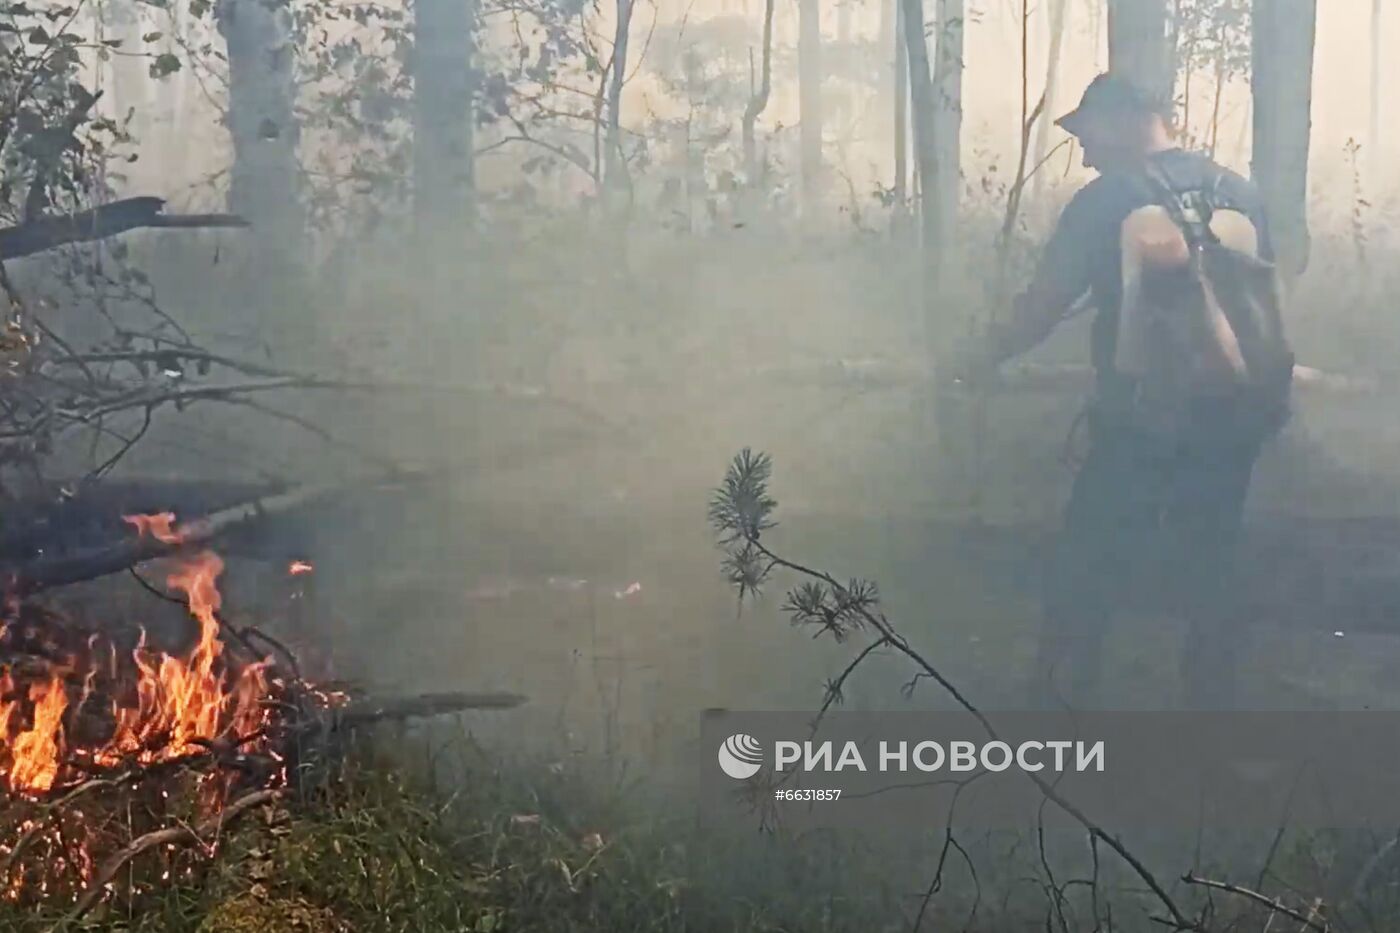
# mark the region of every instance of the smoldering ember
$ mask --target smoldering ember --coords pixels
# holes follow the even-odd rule
[[[0,930],[21,933],[433,933],[537,931],[1382,931],[1400,928],[1400,834],[1370,804],[1392,800],[1387,713],[1400,711],[1400,317],[1400,133],[1394,125],[1400,14],[1390,0],[595,0],[0,0]],[[890,831],[799,821],[840,787],[851,823],[874,773],[938,791],[880,798]],[[839,717],[956,716],[948,730],[838,732]],[[793,715],[778,744],[744,715]],[[1018,793],[994,832],[970,819]],[[1055,726],[1021,731],[1014,715],[1053,714]]]

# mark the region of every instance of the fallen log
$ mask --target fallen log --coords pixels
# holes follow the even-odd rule
[[[366,698],[356,699],[335,713],[335,726],[348,727],[444,715],[471,710],[501,710],[515,708],[527,702],[527,698],[521,695],[505,692],[472,693],[464,692],[443,692],[404,697]]]
[[[163,213],[166,201],[160,197],[144,196],[124,199],[76,213],[38,219],[16,226],[0,229],[0,260],[14,259],[73,243],[103,239],[138,228],[244,228],[251,226],[243,218],[230,214],[206,214],[170,215]]]

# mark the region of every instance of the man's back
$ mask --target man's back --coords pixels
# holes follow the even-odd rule
[[[1063,212],[1046,250],[1042,268],[1055,280],[1055,291],[1077,295],[1089,291],[1099,312],[1093,328],[1092,359],[1102,379],[1112,379],[1123,287],[1121,237],[1123,224],[1135,211],[1162,201],[1145,174],[1112,171],[1100,176],[1078,192]],[[1152,162],[1175,191],[1208,194],[1214,207],[1243,213],[1257,233],[1259,256],[1271,258],[1267,225],[1257,189],[1243,177],[1215,163],[1204,155],[1172,148],[1151,156]]]

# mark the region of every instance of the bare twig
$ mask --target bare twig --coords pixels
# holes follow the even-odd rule
[[[140,836],[102,863],[86,890],[78,899],[69,914],[51,928],[50,933],[60,933],[87,913],[103,898],[107,887],[128,863],[151,849],[166,846],[193,844],[211,848],[217,844],[217,837],[225,827],[247,811],[274,803],[285,793],[280,790],[260,790],[251,792],[231,802],[216,814],[194,827],[180,826],[154,831]]]
[[[1147,886],[1168,911],[1173,921],[1181,924],[1181,930],[1193,927],[1157,878],[1123,843],[1056,790],[1054,786],[1033,772],[1023,772],[1047,798],[1122,858]],[[859,614],[873,628],[881,634],[890,645],[910,659],[927,676],[932,679],[964,709],[976,719],[991,740],[1000,741],[1000,735],[982,711],[977,707],[943,674],[896,632],[883,615],[860,609]],[[831,575],[781,558],[753,539],[750,543],[774,564],[823,581],[839,595],[848,595],[844,587]]]
[[[745,450],[734,459],[724,483],[711,498],[710,519],[730,555],[725,565],[741,570],[738,586],[755,589],[773,568],[781,567],[824,584],[832,594],[834,606],[822,599],[819,587],[795,590],[788,599],[795,612],[827,618],[827,628],[839,637],[849,627],[868,628],[913,663],[921,675],[933,680],[976,720],[990,740],[1002,741],[991,721],[946,676],[900,634],[877,607],[873,585],[855,580],[849,589],[830,574],[780,557],[759,540],[763,531],[775,524],[771,516],[777,501],[768,495],[767,482],[771,472],[771,460],[765,455]],[[1118,855],[1146,885],[1181,930],[1194,927],[1150,869],[1117,838],[1061,794],[1053,784],[1031,771],[1021,772],[1050,801]]]
[[[1242,897],[1267,907],[1271,910],[1289,917],[1300,922],[1307,928],[1323,933],[1328,933],[1331,927],[1324,922],[1320,923],[1311,916],[1291,908],[1276,899],[1255,891],[1232,883],[1203,878],[1188,873],[1183,875],[1181,880],[1188,885],[1197,885]],[[1314,908],[1309,912],[1315,916],[1317,910]]]

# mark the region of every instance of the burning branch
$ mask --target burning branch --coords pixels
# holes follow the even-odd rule
[[[145,561],[169,555],[182,549],[205,545],[224,535],[247,527],[263,519],[290,512],[330,497],[365,487],[360,484],[326,484],[302,486],[277,494],[258,497],[193,520],[175,523],[173,517],[158,520],[146,515],[139,520],[161,533],[157,534],[140,534],[112,545],[74,554],[40,558],[15,567],[11,571],[12,593],[25,596],[58,586],[96,578],[125,570]],[[375,484],[400,483],[411,477],[402,475],[381,477]]]

